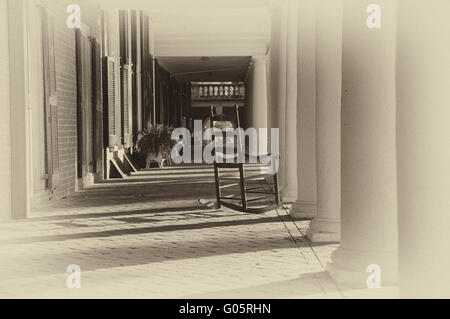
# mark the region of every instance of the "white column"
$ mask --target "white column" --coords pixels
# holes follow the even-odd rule
[[[29,148],[29,116],[28,112],[29,106],[28,68],[26,15],[27,5],[27,1],[21,0],[9,0],[8,3],[9,57],[9,69],[14,71],[10,73],[10,79],[9,83],[10,87],[11,133],[12,142],[11,145],[11,174],[11,216],[14,218],[27,218],[30,208],[30,194],[31,194]]]
[[[397,10],[398,15],[397,48],[398,145],[399,211],[399,280],[401,297],[410,298],[450,298],[450,68],[450,22],[448,14],[450,10],[450,2],[446,0],[424,2],[419,0],[399,0]],[[412,25],[415,31],[411,32]]]
[[[341,101],[342,75],[342,0],[317,0],[316,5],[316,60],[317,82],[317,184],[318,205],[317,217],[311,222],[307,237],[314,242],[338,242],[340,238],[340,167]]]
[[[278,109],[278,100],[279,96],[278,91],[279,79],[278,81],[279,73],[279,62],[280,46],[279,44],[280,40],[279,36],[280,30],[280,9],[277,5],[272,7],[271,8],[271,33],[270,42],[268,46],[267,64],[268,70],[267,69],[268,87],[268,124],[269,128],[279,128],[278,121],[279,110]],[[271,138],[269,138],[269,148],[271,145]],[[281,179],[279,175],[279,181]]]
[[[0,87],[0,99],[2,102],[0,108],[0,142],[2,146],[2,151],[0,155],[0,161],[2,164],[2,169],[0,172],[0,193],[3,195],[0,199],[0,207],[2,207],[0,214],[0,221],[8,219],[11,217],[11,132],[10,89],[9,85],[10,81],[9,63],[8,28],[8,12],[7,1],[0,1],[0,40],[4,43],[0,48],[0,81],[2,84]]]
[[[297,90],[298,88],[297,83],[298,67],[297,62],[298,24],[298,9],[297,0],[288,0],[287,42],[286,59],[286,99],[285,140],[285,165],[286,175],[284,188],[282,192],[283,203],[294,203],[297,199]]]
[[[279,5],[279,32],[277,36],[278,40],[278,75],[277,79],[278,85],[276,89],[278,98],[277,109],[278,116],[277,119],[280,139],[279,142],[280,152],[279,175],[280,192],[284,189],[286,182],[286,130],[284,129],[286,126],[286,92],[287,76],[286,78],[287,70],[286,58],[287,44],[287,30],[288,26],[287,23],[288,9],[287,0],[280,0],[280,2],[276,4]]]
[[[251,111],[251,125],[259,131],[260,128],[268,129],[268,115],[267,86],[266,63],[266,56],[256,56],[252,58],[251,94],[251,102],[252,106]],[[259,155],[267,154],[267,138],[263,143],[258,139],[260,148],[257,150]]]
[[[298,124],[297,135],[297,142],[298,156],[297,160],[298,180],[298,199],[293,205],[291,211],[291,216],[296,219],[309,218],[314,218],[317,213],[317,189],[316,166],[316,58],[315,19],[314,0],[300,0],[298,14],[298,103],[297,110],[298,108],[297,120]]]
[[[344,0],[343,35],[343,64],[342,133],[341,218],[341,247],[332,254],[332,262],[329,266],[329,272],[337,281],[346,284],[365,287],[368,278],[367,267],[371,265],[379,265],[381,272],[380,281],[383,286],[396,281],[397,259],[397,233],[396,128],[395,59],[395,2],[388,0],[376,1],[382,8],[381,29],[371,29],[366,26],[366,20],[369,15],[366,10],[371,1],[351,0]]]

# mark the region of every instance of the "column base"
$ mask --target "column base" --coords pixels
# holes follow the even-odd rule
[[[333,219],[329,219],[315,218],[310,224],[307,234],[307,236],[311,242],[315,243],[319,243],[332,242],[336,243],[340,242],[340,221]]]
[[[290,214],[293,219],[312,219],[316,217],[317,215],[317,202],[309,201],[304,201],[300,200],[295,202],[294,202],[291,209]]]
[[[292,204],[296,202],[297,200],[297,191],[293,191],[286,188],[282,192],[282,199],[283,203],[288,204]]]
[[[327,264],[327,271],[336,283],[343,288],[370,288],[368,285],[368,279],[374,274],[373,270],[367,269],[371,265],[378,265],[380,270],[380,284],[381,288],[395,286],[398,284],[398,277],[397,254],[393,252],[378,253],[354,251],[346,250],[345,248],[339,247],[332,255],[332,262]]]

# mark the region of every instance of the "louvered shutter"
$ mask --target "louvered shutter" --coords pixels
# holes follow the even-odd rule
[[[94,96],[95,100],[94,117],[95,136],[94,147],[94,159],[95,163],[94,168],[96,173],[100,173],[102,169],[103,161],[103,136],[103,123],[102,90],[102,78],[101,73],[102,69],[101,64],[102,59],[101,54],[101,44],[97,41],[93,39],[93,43],[92,47],[93,51],[92,55],[93,59],[94,81]]]
[[[124,147],[127,148],[131,147],[132,141],[132,79],[132,65],[127,64],[122,67],[122,119],[123,141]]]
[[[143,76],[143,107],[145,116],[144,121],[146,123],[153,123],[155,118],[154,109],[154,93],[153,89],[154,85],[154,78],[153,65],[154,61],[153,56],[149,55],[144,57],[144,62],[142,74]]]
[[[120,136],[119,132],[121,123],[120,122],[121,97],[120,76],[120,58],[109,57],[105,57],[104,68],[105,73],[104,90],[105,91],[104,98],[106,121],[106,138],[108,147],[114,147],[118,145],[118,136]]]
[[[54,18],[45,8],[41,8],[42,37],[43,49],[44,88],[45,106],[45,118],[46,140],[48,186],[50,190],[54,190],[59,182],[59,162],[58,131],[58,116],[57,97],[56,74],[56,66],[54,32]]]

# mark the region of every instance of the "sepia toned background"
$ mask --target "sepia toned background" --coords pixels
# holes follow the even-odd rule
[[[400,297],[450,298],[450,35],[449,2],[445,0],[332,0],[130,1],[0,0],[0,123],[1,158],[0,237],[0,297],[28,297],[249,297],[285,298]],[[140,131],[157,124],[193,129],[193,121],[207,118],[210,104],[217,113],[231,116],[237,103],[242,128],[280,128],[280,187],[284,206],[259,216],[215,207],[213,166],[201,165],[146,169],[134,153]],[[73,263],[81,267],[82,289],[66,288],[67,267]],[[69,28],[67,6],[77,3],[81,10],[81,28]],[[379,269],[380,289],[368,289],[375,275],[369,269]]]

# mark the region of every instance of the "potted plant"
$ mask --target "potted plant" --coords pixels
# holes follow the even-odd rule
[[[147,169],[151,167],[151,163],[157,163],[159,168],[164,168],[165,163],[170,165],[171,153],[172,149],[176,143],[176,142],[171,139],[171,135],[173,130],[172,128],[166,125],[157,124],[150,127],[150,129],[139,132],[138,136],[137,147],[137,151],[143,155],[146,159],[146,167]]]

